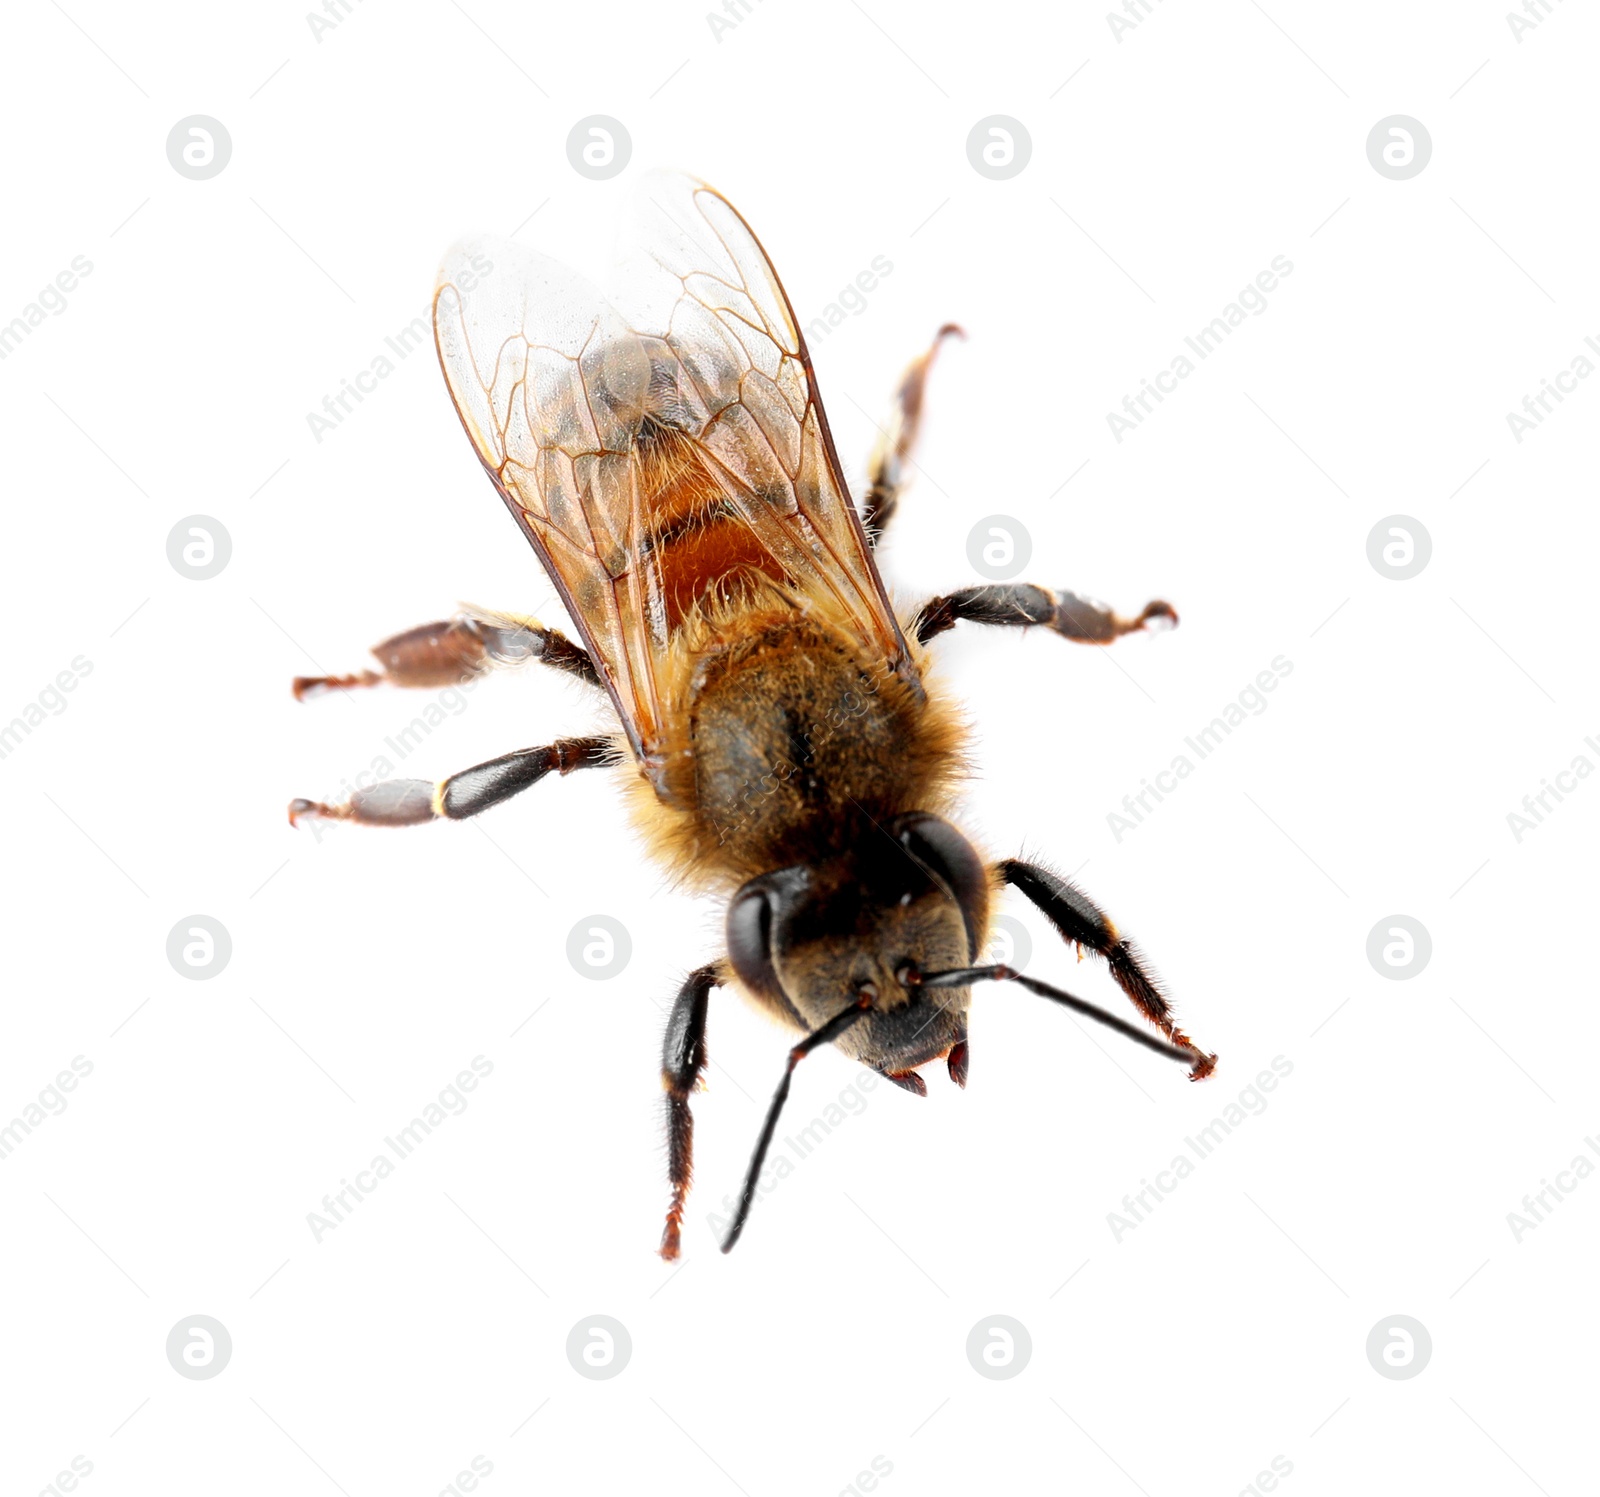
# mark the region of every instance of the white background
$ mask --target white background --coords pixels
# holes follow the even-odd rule
[[[1600,1184],[1584,1179],[1520,1241],[1506,1218],[1600,1133],[1591,1069],[1594,779],[1516,841],[1505,818],[1600,735],[1593,666],[1595,379],[1517,443],[1505,418],[1595,336],[1593,13],[1562,3],[1518,41],[1498,4],[1161,3],[1118,40],[1098,7],[993,7],[942,23],[906,0],[760,1],[719,41],[698,5],[358,4],[318,41],[297,5],[8,5],[0,322],[82,254],[94,270],[0,365],[6,516],[0,721],[21,713],[79,655],[93,670],[1,763],[10,851],[0,1121],[17,1115],[79,1054],[94,1071],[3,1160],[6,1489],[42,1492],[79,1456],[88,1492],[443,1493],[481,1455],[486,1489],[840,1494],[881,1456],[879,1492],[1244,1493],[1278,1456],[1287,1493],[1592,1491],[1592,1269]],[[389,690],[296,705],[292,675],[359,668],[370,643],[467,600],[560,618],[542,574],[477,467],[426,349],[318,443],[306,419],[426,305],[439,255],[466,230],[505,232],[598,273],[637,171],[659,164],[705,175],[750,217],[808,322],[880,254],[894,270],[813,356],[853,485],[899,369],[944,319],[968,328],[937,369],[919,475],[880,557],[903,600],[968,583],[967,531],[999,512],[1032,534],[1030,577],[1133,607],[1170,597],[1182,628],[1094,653],[1042,634],[958,629],[935,653],[977,723],[967,824],[995,855],[1026,849],[1069,871],[1145,946],[1219,1070],[1206,1085],[1013,989],[977,993],[969,1089],[932,1069],[925,1102],[883,1085],[760,1205],[738,1251],[722,1258],[706,1219],[737,1186],[786,1041],[729,995],[715,997],[684,1264],[653,1256],[666,1197],[657,1068],[664,1009],[685,971],[714,953],[721,912],[673,892],[639,854],[605,775],[551,782],[473,824],[315,836],[285,824],[291,795],[336,797],[426,701]],[[605,721],[576,685],[527,673],[486,683],[397,772],[429,778]],[[1268,303],[1120,445],[1105,418],[1279,254],[1295,266]],[[479,1054],[494,1070],[451,1119],[319,1243],[306,1217]],[[1294,671],[1212,758],[1120,842],[1107,817],[1280,654]],[[1293,1070],[1249,1119],[1120,1240],[1107,1219],[1279,1055]],[[229,1328],[233,1359],[212,1381],[179,1378],[163,1354],[169,1328],[198,1313]],[[576,1321],[603,1313],[629,1328],[633,1360],[614,1380],[580,1379],[563,1349]],[[1026,171],[995,183],[967,163],[967,131],[991,113],[1021,119],[1034,144]],[[212,981],[185,981],[165,958],[168,931],[196,912],[227,926],[233,959]],[[567,131],[596,112],[626,123],[633,165],[601,184],[568,166]],[[223,522],[234,556],[213,581],[180,577],[164,554],[169,529],[194,513]],[[1397,912],[1428,928],[1433,958],[1411,981],[1386,981],[1366,959],[1368,931]],[[1433,1358],[1413,1380],[1380,1378],[1364,1353],[1369,1330],[1399,1313],[1429,1328]],[[567,964],[568,930],[600,912],[632,932],[628,969],[597,984]],[[232,161],[203,183],[168,165],[167,132],[192,113],[226,124]],[[1433,159],[1406,182],[1368,164],[1368,130],[1396,112],[1427,125]],[[1073,960],[1014,895],[1040,975],[1125,1008],[1102,967]],[[1028,1327],[1032,1361],[1002,1382],[968,1365],[968,1331],[998,1313]],[[1428,529],[1433,560],[1410,582],[1377,574],[1365,538],[1393,513]],[[862,1074],[827,1052],[798,1075],[789,1122],[812,1120]]]

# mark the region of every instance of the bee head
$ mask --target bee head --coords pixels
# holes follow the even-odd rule
[[[913,811],[869,830],[857,847],[821,866],[799,864],[752,879],[738,891],[728,909],[726,931],[729,959],[740,981],[801,1029],[811,1033],[864,997],[871,1005],[835,1042],[846,1054],[920,1092],[921,1078],[904,1076],[928,1060],[947,1055],[951,1078],[965,1084],[969,988],[920,989],[919,975],[968,966],[977,957],[987,934],[991,896],[988,873],[973,847],[957,829],[936,816]]]

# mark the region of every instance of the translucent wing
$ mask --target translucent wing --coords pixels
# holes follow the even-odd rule
[[[602,673],[641,765],[661,784],[674,712],[658,669],[675,633],[700,599],[724,595],[737,578],[759,573],[783,585],[800,607],[817,608],[850,633],[869,660],[910,679],[915,673],[838,464],[802,336],[778,277],[749,227],[721,194],[687,177],[656,175],[644,181],[635,253],[611,299],[561,264],[504,239],[474,238],[457,245],[441,269],[433,319],[441,363],[460,417],[487,471],[541,558]]]

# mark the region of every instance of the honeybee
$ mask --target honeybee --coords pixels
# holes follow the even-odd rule
[[[381,670],[294,682],[296,697],[384,682],[407,687],[448,686],[495,667],[536,659],[609,695],[618,730],[519,750],[438,781],[384,780],[335,805],[295,799],[289,813],[384,827],[475,816],[553,774],[607,766],[621,779],[647,846],[687,887],[726,899],[725,949],[686,977],[672,1007],[662,1053],[671,1192],[660,1255],[676,1259],[692,1169],[691,1097],[705,1068],[709,994],[729,986],[798,1036],[759,1138],[722,1250],[739,1240],[794,1067],[826,1043],[919,1096],[927,1090],[918,1068],[941,1058],[956,1085],[968,1079],[970,990],[977,981],[1012,980],[1209,1075],[1216,1062],[1177,1028],[1169,1002],[1133,944],[1083,892],[1050,869],[1014,858],[988,863],[951,819],[963,764],[964,724],[935,680],[930,642],[959,622],[1044,629],[1092,646],[1177,619],[1169,603],[1154,600],[1130,618],[1079,595],[1021,583],[971,586],[897,611],[876,566],[874,547],[896,510],[919,426],[928,372],[950,326],[905,370],[858,509],[844,479],[799,321],[757,236],[724,196],[691,177],[654,175],[640,192],[635,254],[619,289],[606,296],[565,266],[505,239],[467,238],[446,256],[433,302],[437,354],[458,415],[483,467],[560,594],[582,644],[532,618],[475,610],[395,636],[374,648]],[[1066,942],[1098,954],[1154,1033],[1003,965],[984,964],[998,890],[1009,884],[1035,903]]]

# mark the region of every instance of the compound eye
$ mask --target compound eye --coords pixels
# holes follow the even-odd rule
[[[989,889],[987,873],[975,850],[957,829],[938,817],[922,813],[914,813],[900,819],[896,829],[897,839],[908,854],[959,906],[966,924],[971,957],[976,958],[980,931],[988,907]]]
[[[772,994],[780,989],[772,958],[772,948],[777,898],[783,891],[783,875],[767,875],[745,884],[733,898],[726,915],[725,934],[728,956],[739,978],[749,987]]]

